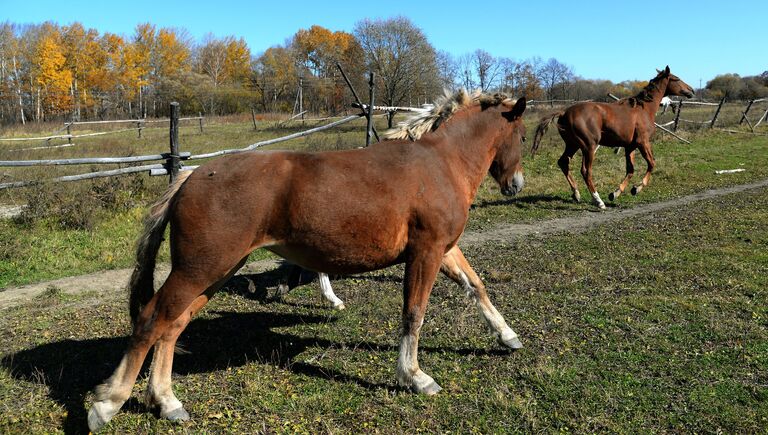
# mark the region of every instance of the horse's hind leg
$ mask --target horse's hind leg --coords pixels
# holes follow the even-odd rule
[[[638,148],[641,154],[647,163],[647,170],[642,180],[642,184],[634,186],[631,191],[632,195],[636,195],[645,187],[650,183],[651,175],[655,166],[655,161],[651,147],[649,142],[641,144]]]
[[[181,421],[189,419],[189,415],[181,403],[175,396],[171,387],[171,375],[175,348],[178,338],[194,316],[198,313],[221,287],[225,283],[238,271],[246,261],[247,257],[242,260],[223,277],[208,287],[174,318],[177,311],[169,311],[166,315],[170,321],[169,325],[157,341],[150,371],[149,385],[145,395],[148,406],[158,406],[160,417],[175,421]],[[171,275],[159,293],[161,299],[159,306],[169,306],[174,303],[165,301],[169,299],[173,300],[178,292],[174,290],[178,286],[182,287],[199,288],[195,284],[183,281],[183,278],[171,280]],[[160,317],[165,313],[159,312]],[[185,274],[178,274],[175,276],[182,276]]]
[[[173,270],[166,281],[143,309],[136,321],[127,349],[117,369],[107,381],[96,388],[96,396],[88,415],[88,424],[91,431],[96,431],[109,421],[119,410],[125,401],[130,397],[133,386],[150,347],[158,343],[150,374],[150,393],[153,403],[160,405],[161,416],[172,419],[181,420],[188,418],[186,412],[170,390],[170,379],[173,351],[176,340],[195,312],[199,311],[218,287],[210,281],[187,279],[185,273]],[[232,272],[219,275],[229,277],[238,269],[239,265]],[[220,285],[224,280],[215,283]]]
[[[566,148],[557,163],[567,180],[572,191],[572,197],[576,202],[580,202],[580,193],[574,179],[570,173],[570,162],[576,152],[580,148],[576,145],[572,145],[565,137]]]
[[[445,254],[442,261],[441,270],[445,275],[464,288],[473,298],[482,318],[490,328],[501,344],[513,349],[518,349],[523,346],[517,335],[507,324],[504,319],[490,301],[483,283],[469,264],[458,246],[454,246],[449,252]]]
[[[606,207],[595,187],[592,175],[592,169],[595,156],[595,146],[587,146],[586,148],[582,148],[582,164],[581,173],[593,198],[593,203],[600,209],[605,209]]]
[[[628,147],[625,148],[626,170],[626,176],[620,184],[616,191],[609,194],[609,200],[613,201],[619,197],[623,193],[632,177],[634,173],[634,148]]]

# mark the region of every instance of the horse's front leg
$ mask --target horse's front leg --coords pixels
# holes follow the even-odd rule
[[[489,327],[500,343],[512,349],[520,349],[522,345],[517,334],[508,326],[504,319],[491,302],[487,294],[484,284],[469,264],[458,246],[454,246],[449,252],[445,254],[442,261],[441,272],[465,289],[474,300],[481,317]]]
[[[404,302],[402,314],[402,329],[397,368],[397,380],[401,386],[409,388],[415,392],[430,395],[438,393],[442,388],[432,378],[420,369],[418,361],[418,347],[419,335],[429,297],[441,263],[442,252],[434,246],[430,246],[431,251],[427,251],[411,248],[413,252],[408,255],[405,268],[404,289]]]

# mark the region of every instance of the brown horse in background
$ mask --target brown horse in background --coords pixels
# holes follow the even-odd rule
[[[439,270],[463,284],[473,297],[481,315],[501,342],[512,349],[521,347],[520,340],[491,303],[483,285],[456,245],[466,225],[469,208],[486,173],[490,172],[505,194],[514,194],[522,188],[521,143],[525,133],[522,117],[526,104],[524,97],[515,103],[504,96],[469,95],[462,90],[402,129],[406,138],[363,149],[315,153],[276,151],[242,153],[219,158],[179,177],[149,213],[137,249],[137,264],[130,282],[130,311],[134,328],[125,354],[113,375],[97,389],[87,420],[91,430],[98,430],[114,416],[128,398],[149,348],[155,346],[146,395],[149,404],[159,407],[160,417],[183,421],[190,417],[171,390],[171,375],[175,342],[195,314],[203,308],[217,290],[240,268],[253,250],[263,247],[309,270],[336,274],[361,273],[404,262],[402,325],[397,371],[398,383],[419,393],[434,394],[441,390],[438,384],[419,368],[417,356],[419,335],[432,286]],[[155,262],[166,224],[170,223],[171,273],[156,294],[152,286]]]
[[[671,73],[668,65],[664,70],[659,72],[640,93],[633,97],[614,103],[584,102],[575,104],[562,111],[551,114],[543,118],[537,127],[531,151],[535,155],[543,136],[552,120],[559,116],[557,124],[559,132],[565,143],[565,149],[558,162],[572,190],[572,196],[575,201],[580,202],[580,194],[575,181],[570,174],[569,164],[576,151],[582,150],[582,164],[581,173],[596,205],[602,210],[606,207],[595,188],[592,178],[592,167],[598,146],[625,147],[626,169],[626,176],[617,189],[609,195],[609,200],[613,201],[623,193],[634,172],[634,150],[638,149],[648,165],[641,185],[633,186],[631,193],[635,195],[648,185],[655,165],[650,139],[655,131],[654,119],[662,97],[670,95],[691,97],[695,94],[690,86]]]

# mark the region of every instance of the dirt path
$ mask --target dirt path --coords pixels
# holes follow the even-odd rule
[[[699,201],[760,188],[768,187],[768,178],[757,182],[706,191],[665,201],[643,205],[627,209],[617,209],[600,212],[590,212],[568,217],[546,220],[525,224],[506,224],[481,232],[469,232],[462,235],[461,246],[485,243],[491,241],[508,240],[516,237],[535,234],[548,234],[562,232],[576,232],[596,226],[686,205]],[[10,307],[41,294],[50,287],[54,287],[68,294],[89,292],[110,293],[123,291],[131,273],[131,269],[119,269],[72,277],[68,277],[55,280],[16,287],[10,287],[0,291],[0,309]],[[280,262],[276,260],[264,260],[246,264],[239,273],[256,273],[277,268]],[[156,276],[157,284],[162,283],[169,272],[169,265],[158,265]]]

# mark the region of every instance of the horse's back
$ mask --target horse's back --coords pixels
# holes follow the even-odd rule
[[[592,142],[607,146],[625,146],[625,144],[633,141],[637,127],[638,118],[637,113],[640,109],[636,109],[627,104],[596,102],[582,102],[570,106],[559,119],[558,124],[566,134],[576,134],[583,138],[587,138]]]

